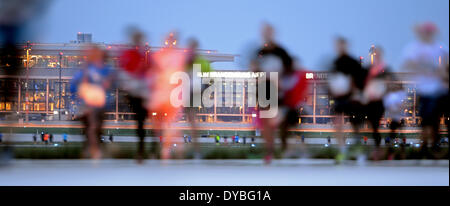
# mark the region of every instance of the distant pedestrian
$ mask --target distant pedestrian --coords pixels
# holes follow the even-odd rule
[[[220,136],[218,135],[216,135],[215,139],[216,143],[219,143],[220,141]]]
[[[65,132],[63,135],[63,142],[67,142],[68,141],[67,136],[67,134]]]
[[[43,141],[46,143],[44,144],[48,144],[49,138],[49,134],[47,133],[45,133],[43,139]]]
[[[304,143],[305,143],[305,136],[303,135],[301,135],[301,142]]]
[[[109,136],[109,141],[112,142],[113,142],[113,135],[111,133]]]
[[[41,133],[41,142],[44,142],[44,138],[45,134],[43,130]]]
[[[331,142],[331,137],[329,136],[328,135],[327,140],[328,144],[332,143]]]
[[[364,145],[365,143],[367,146],[368,138],[367,136],[363,136]]]
[[[227,143],[227,140],[228,136],[224,136],[224,143]]]
[[[239,143],[239,135],[236,135],[235,138],[235,143]]]
[[[191,143],[192,142],[192,138],[191,135],[188,135],[188,142]]]
[[[385,139],[385,145],[390,145],[391,140],[389,136],[388,135]]]
[[[36,134],[33,134],[32,139],[33,137],[33,142],[36,143],[37,139],[37,138]]]
[[[243,144],[246,144],[246,136],[244,136],[243,139]]]
[[[3,134],[1,132],[0,135],[0,143],[2,143]]]
[[[53,134],[49,134],[49,142],[51,142],[52,144],[53,140]]]

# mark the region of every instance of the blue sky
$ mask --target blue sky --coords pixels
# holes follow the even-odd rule
[[[313,0],[220,0],[66,0],[53,0],[45,15],[41,17],[36,25],[42,25],[41,29],[35,31],[35,40],[42,42],[67,42],[75,39],[77,32],[91,32],[95,41],[114,43],[126,42],[124,30],[130,24],[137,25],[147,32],[150,44],[156,46],[160,45],[165,34],[172,30],[179,30],[182,43],[189,37],[194,36],[200,40],[201,47],[207,49],[215,49],[221,52],[245,55],[248,45],[258,42],[261,23],[265,21],[273,24],[277,30],[277,39],[292,55],[301,59],[303,65],[310,69],[323,69],[320,62],[333,52],[333,37],[340,35],[347,37],[351,43],[351,50],[354,55],[366,55],[371,44],[381,45],[385,50],[387,62],[394,67],[398,66],[402,49],[406,44],[414,39],[412,28],[415,23],[425,21],[433,21],[440,27],[439,41],[448,49],[449,39],[449,0]],[[236,64],[214,64],[217,69],[241,69],[244,65]]]

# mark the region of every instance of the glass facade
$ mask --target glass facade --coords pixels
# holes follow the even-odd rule
[[[1,95],[0,100],[0,119],[5,119],[5,116],[17,114],[21,118],[25,118],[28,112],[29,121],[52,120],[58,120],[61,112],[61,116],[62,120],[71,120],[77,112],[79,108],[79,103],[75,94],[70,93],[69,79],[63,79],[61,85],[61,92],[60,90],[59,79],[49,79],[30,79],[27,81],[23,79],[0,79],[0,94],[4,94],[8,90],[17,94],[20,98]],[[248,84],[254,84],[256,83],[243,80],[230,82],[223,79],[222,86],[222,93],[216,95],[213,93],[210,98],[218,105],[211,107],[201,107],[196,108],[197,114],[197,121],[202,122],[236,122],[249,123],[253,120],[254,108],[248,106],[250,99],[256,96]],[[311,80],[309,83],[308,94],[305,98],[305,103],[299,110],[299,115],[298,124],[332,124],[335,113],[333,109],[334,101],[328,94],[327,85],[325,81],[319,81]],[[121,121],[133,120],[134,116],[126,92],[120,89],[114,89],[107,92],[106,119]],[[407,98],[403,100],[402,110],[406,124],[413,126],[418,123],[418,107],[417,109],[418,100],[413,83],[393,82],[389,84],[399,84],[404,88],[407,93]],[[156,115],[158,111],[150,111],[149,118]],[[229,101],[230,99],[234,100],[232,105],[225,105],[225,101]],[[185,121],[185,117],[183,113],[180,114],[180,121]],[[220,99],[224,102],[219,106]]]

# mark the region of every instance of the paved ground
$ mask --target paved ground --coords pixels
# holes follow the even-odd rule
[[[4,141],[15,142],[32,142],[33,140],[32,138],[33,134],[6,134],[4,137]],[[114,142],[137,142],[138,138],[135,136],[114,136]],[[305,138],[305,144],[324,144],[328,143],[327,138]],[[85,136],[81,135],[68,135],[68,142],[78,142],[85,141]],[[206,143],[214,143],[216,139],[212,138],[198,138],[199,142]],[[54,134],[54,142],[62,142],[63,138],[61,134]],[[292,144],[300,143],[302,141],[298,138],[289,138],[288,141],[291,145]],[[145,142],[159,141],[159,138],[155,137],[147,137]],[[418,143],[421,141],[415,138],[407,139],[407,143]],[[174,138],[174,142],[184,142],[183,137]],[[264,139],[260,138],[255,138],[255,143],[262,143]],[[354,143],[356,140],[352,138],[348,138],[346,142],[349,143]],[[337,144],[337,140],[335,138],[331,138],[331,144]],[[373,138],[369,138],[368,144],[374,144]],[[247,137],[247,143],[251,143],[251,139]],[[107,142],[110,140],[105,135],[105,141]],[[277,138],[275,140],[278,144],[281,139]],[[227,140],[228,142],[232,141],[230,136]],[[243,138],[241,135],[240,140],[242,144]],[[224,142],[224,138],[221,138],[220,142]],[[38,142],[40,141],[40,137],[38,134]],[[363,141],[360,138],[359,141]]]
[[[2,120],[0,123],[0,127],[9,128],[81,128],[84,126],[78,121],[47,121],[43,122],[37,121],[32,121],[24,123],[20,123],[16,121],[6,121]],[[252,123],[240,123],[221,122],[211,123],[199,122],[197,126],[199,130],[212,130],[235,131],[254,131],[255,127]],[[291,128],[290,131],[305,132],[336,132],[333,124],[301,124],[294,128]],[[106,129],[135,129],[136,125],[135,121],[105,121],[103,128]],[[171,123],[172,129],[186,130],[190,130],[191,128],[189,123],[183,122]],[[403,127],[398,131],[401,133],[420,133],[420,127]],[[349,123],[344,126],[344,132],[353,132],[352,127]],[[148,120],[143,128],[147,129],[151,129],[155,126]],[[371,132],[371,129],[366,125],[360,128],[360,132]],[[379,132],[386,133],[391,131],[387,128],[383,126],[379,128]],[[446,127],[442,127],[441,130],[446,134]]]
[[[296,160],[275,160],[271,166],[263,165],[261,160],[172,160],[168,161],[152,160],[145,161],[143,165],[136,164],[134,160],[102,160],[98,161],[86,160],[13,160],[0,168],[0,185],[438,185],[449,186],[449,160],[413,160],[370,162],[358,163],[351,160],[342,165],[335,165],[333,160],[322,160],[298,159]]]

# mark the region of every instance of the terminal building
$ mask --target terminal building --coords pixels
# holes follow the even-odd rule
[[[85,58],[82,53],[92,41],[92,35],[79,33],[76,40],[69,43],[55,44],[30,43],[20,45],[23,50],[21,62],[24,68],[19,75],[13,77],[5,75],[4,68],[8,65],[0,65],[0,120],[19,119],[19,121],[38,121],[73,120],[74,115],[78,110],[79,104],[71,96],[69,83],[73,75],[80,70]],[[216,105],[217,97],[213,97],[215,103],[213,107],[198,107],[197,117],[199,122],[226,122],[249,123],[253,121],[255,116],[254,110],[248,106],[248,98],[253,96],[248,87],[251,82],[244,80],[250,78],[255,78],[250,72],[242,71],[216,71],[215,75],[223,78],[223,98],[228,98],[230,94],[234,99],[234,106],[228,106]],[[299,124],[331,124],[335,115],[333,108],[334,100],[328,95],[327,82],[328,72],[309,72],[307,76],[309,89],[304,106],[300,108]],[[127,93],[118,88],[107,93],[107,105],[106,120],[113,121],[129,121],[133,119],[134,113],[131,112],[130,105],[126,97]],[[403,102],[403,116],[406,124],[415,125],[418,121],[417,99],[414,82],[407,81],[407,74],[399,74],[400,79],[395,82],[389,82],[389,84],[401,84],[407,91],[407,97]],[[236,55],[221,53],[215,50],[198,50],[209,62],[234,62]],[[119,52],[127,45],[99,43],[108,53],[110,65],[117,69]],[[236,81],[227,86],[226,78],[238,77],[244,81]],[[16,93],[18,97],[7,97],[3,94],[7,91]],[[148,47],[149,53],[160,50],[160,47]],[[158,111],[151,111],[149,117],[158,116]],[[184,121],[185,117],[181,113],[179,121]],[[382,124],[387,121],[383,118]]]

